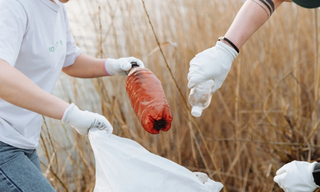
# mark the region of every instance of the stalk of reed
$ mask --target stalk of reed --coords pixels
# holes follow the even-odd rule
[[[199,119],[193,119],[184,101],[188,97],[187,76],[190,60],[199,52],[214,45],[217,38],[225,33],[243,2],[232,0],[224,1],[168,0],[158,1],[144,0],[145,10],[141,1],[127,0],[111,1],[94,0],[70,2],[68,8],[72,31],[83,52],[100,58],[134,56],[142,59],[146,65],[161,81],[174,115],[171,131],[157,135],[151,135],[144,131],[135,116],[125,90],[125,77],[109,77],[92,80],[70,79],[62,74],[56,89],[59,96],[82,107],[105,115],[114,127],[114,134],[135,140],[152,152],[174,161],[193,171],[202,171],[208,173],[212,179],[225,183],[224,191],[234,192],[281,191],[273,181],[276,170],[284,164],[293,160],[302,160],[309,161],[320,160],[319,127],[319,98],[318,94],[319,78],[319,56],[318,52],[319,16],[313,11],[300,8],[288,2],[276,11],[272,17],[245,45],[242,49],[221,89],[213,95],[212,103]],[[94,159],[88,140],[55,121],[45,119],[47,123],[43,127],[41,149],[43,170],[57,191],[92,191],[94,187]],[[87,14],[88,18],[76,17],[78,11]]]

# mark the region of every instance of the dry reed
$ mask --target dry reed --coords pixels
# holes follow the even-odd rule
[[[127,96],[124,77],[109,77],[92,80],[70,80],[63,75],[57,87],[60,91],[61,97],[86,109],[101,113],[106,116],[114,127],[115,134],[135,140],[152,152],[174,161],[193,171],[204,171],[213,179],[224,183],[224,191],[234,192],[281,191],[273,181],[276,170],[284,164],[293,160],[315,161],[320,160],[319,125],[319,93],[320,73],[318,53],[319,20],[315,10],[305,10],[288,3],[279,8],[272,17],[245,45],[242,49],[221,89],[213,95],[211,106],[197,119],[192,118],[184,101],[188,96],[187,82],[188,64],[195,54],[214,45],[217,38],[225,33],[243,2],[231,0],[225,1],[169,0],[157,1],[145,0],[145,10],[141,1],[127,0],[111,1],[94,0],[88,1],[69,2],[77,5],[80,10],[89,14],[88,19],[73,16],[71,9],[69,14],[79,26],[85,27],[80,31],[72,28],[79,46],[87,53],[100,58],[134,56],[142,59],[148,68],[152,70],[161,81],[174,115],[174,120],[170,131],[157,135],[151,135],[144,131],[135,116]],[[88,140],[58,122],[45,119],[41,139],[42,162],[44,174],[58,191],[92,191],[94,187],[94,158]]]

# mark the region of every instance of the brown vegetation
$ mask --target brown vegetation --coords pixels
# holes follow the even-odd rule
[[[200,118],[192,118],[186,101],[188,96],[187,77],[189,62],[197,53],[214,45],[218,37],[224,35],[243,2],[232,0],[167,0],[157,1],[145,0],[146,9],[162,50],[160,50],[141,1],[135,0],[104,1],[94,0],[90,1],[69,2],[76,4],[82,9],[89,10],[90,20],[86,25],[82,16],[76,20],[91,39],[92,46],[87,44],[86,36],[79,38],[75,35],[78,45],[86,52],[99,58],[133,56],[143,59],[146,66],[161,80],[174,116],[171,131],[152,136],[141,127],[130,104],[125,88],[125,77],[109,77],[92,80],[93,87],[87,86],[84,90],[82,81],[73,80],[69,87],[65,82],[62,86],[64,98],[81,106],[92,104],[92,110],[103,113],[114,127],[114,134],[135,140],[152,152],[176,162],[193,171],[206,172],[211,178],[224,184],[224,190],[232,192],[241,191],[251,192],[264,191],[281,191],[273,181],[276,170],[284,164],[293,160],[315,161],[320,160],[319,125],[320,121],[319,110],[319,93],[320,73],[318,51],[319,18],[315,10],[306,10],[289,3],[282,6],[271,18],[245,45],[242,49],[221,89],[213,95],[211,105],[205,110]],[[41,139],[41,147],[46,158],[43,162],[44,173],[58,191],[93,191],[95,178],[94,158],[87,138],[70,132],[68,128],[59,129],[59,134],[52,134],[61,123],[44,124]],[[74,34],[84,34],[72,28]],[[63,140],[66,145],[60,145]],[[71,94],[67,90],[72,88]]]

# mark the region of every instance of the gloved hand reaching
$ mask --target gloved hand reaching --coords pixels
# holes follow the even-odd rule
[[[213,92],[219,89],[226,78],[231,67],[233,61],[238,55],[237,51],[228,45],[220,41],[218,41],[215,46],[204,51],[196,55],[190,62],[190,66],[188,76],[188,88],[190,89],[196,85],[205,81],[212,79],[214,80],[214,87]]]
[[[300,161],[293,161],[283,166],[276,172],[276,176],[274,177],[274,181],[286,192],[312,192],[318,188],[319,186],[315,184],[314,179],[312,173],[317,162],[311,163]]]
[[[99,114],[87,111],[83,111],[79,109],[76,105],[72,103],[66,110],[61,120],[63,124],[68,124],[75,128],[78,133],[82,135],[87,135],[90,128],[97,128],[101,130],[103,129],[111,135],[112,131],[113,133],[113,128],[107,119],[103,116]]]
[[[145,68],[143,62],[140,60],[134,57],[124,57],[126,58],[112,59],[110,58],[106,59],[105,64],[105,69],[108,74],[112,76],[113,75],[119,75],[126,76],[128,71],[132,68],[132,66],[131,62],[136,62],[141,68]]]

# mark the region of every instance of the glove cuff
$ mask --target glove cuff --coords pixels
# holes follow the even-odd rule
[[[318,187],[320,186],[320,163],[315,162],[314,165],[313,171],[312,173],[315,184],[319,186]]]
[[[236,51],[239,55],[239,50],[237,46],[231,41],[227,38],[225,37],[219,37],[218,40],[219,41],[223,40],[230,44]]]
[[[61,122],[64,124],[68,124],[69,122],[71,112],[72,114],[73,112],[73,111],[78,109],[79,111],[79,109],[73,102],[65,111],[61,120]]]
[[[219,48],[223,50],[230,55],[232,55],[230,56],[234,59],[233,60],[238,56],[238,52],[233,48],[226,44],[220,41],[217,41],[216,45],[214,46],[217,48]]]
[[[108,76],[112,76],[116,74],[113,68],[113,65],[115,61],[115,59],[108,58],[107,60],[106,58],[104,65],[104,69],[106,73]]]

